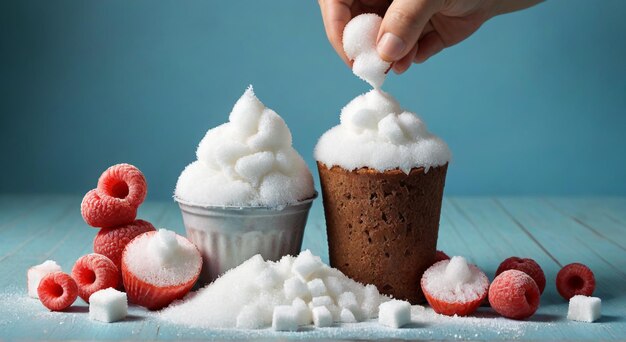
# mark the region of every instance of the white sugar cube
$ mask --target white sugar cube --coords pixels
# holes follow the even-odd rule
[[[298,328],[298,317],[296,309],[290,305],[280,305],[274,307],[272,319],[272,326],[273,330],[280,331],[296,331]]]
[[[292,306],[296,310],[297,320],[299,325],[307,325],[312,323],[312,314],[310,309],[304,301],[300,298],[293,299]]]
[[[411,322],[411,305],[407,301],[395,300],[390,300],[390,301],[383,303],[379,306],[379,323],[386,326],[394,328],[399,328]]]
[[[321,279],[317,278],[312,280],[307,283],[307,286],[310,292],[312,297],[322,296],[327,294],[327,290],[325,285],[323,281]]]
[[[263,318],[263,310],[259,306],[254,304],[244,306],[238,314],[236,318],[236,327],[240,329],[259,329],[265,327],[268,323]]]
[[[339,295],[344,292],[344,289],[341,281],[339,278],[332,276],[328,276],[324,281],[326,287],[328,292],[333,296],[335,297]]]
[[[38,298],[37,289],[42,278],[48,274],[51,273],[62,271],[61,267],[53,260],[46,260],[41,264],[33,266],[27,270],[27,281],[28,295],[33,298]]]
[[[303,281],[309,280],[314,274],[322,269],[324,265],[321,260],[319,256],[316,256],[311,253],[310,250],[305,250],[298,255],[295,260],[292,267],[292,272],[299,276]]]
[[[341,294],[337,299],[337,304],[343,309],[347,309],[351,311],[359,321],[363,319],[363,313],[362,313],[356,297],[354,293],[349,291]]]
[[[332,298],[329,296],[319,296],[317,297],[313,297],[311,302],[310,303],[311,306],[313,307],[326,306],[330,305],[334,303]]]
[[[122,320],[127,316],[128,306],[126,293],[118,291],[113,288],[106,288],[108,289],[101,290],[94,293],[89,297],[89,317],[90,319],[108,323]]]
[[[280,276],[276,270],[272,267],[268,267],[259,274],[255,279],[255,284],[258,288],[263,289],[268,289],[275,288],[279,284],[281,280]]]
[[[341,314],[341,309],[338,305],[334,304],[331,304],[326,306],[326,308],[330,311],[332,318],[334,322],[339,322],[341,321],[341,317],[340,312]]]
[[[291,300],[296,298],[300,298],[305,299],[310,298],[310,293],[306,284],[302,280],[297,277],[292,277],[286,280],[285,279],[283,286],[285,294],[286,299]]]
[[[570,298],[567,317],[570,321],[571,320],[590,323],[595,321],[601,317],[601,299],[597,297],[590,297],[581,295],[577,295]]]
[[[353,312],[346,308],[342,308],[341,311],[340,316],[341,322],[346,323],[356,323],[358,322]]]
[[[378,315],[378,308],[380,304],[380,294],[375,285],[370,284],[365,287],[363,294],[364,295],[361,307],[363,313],[366,319],[376,318]]]
[[[319,306],[312,309],[313,322],[316,327],[328,327],[332,326],[333,322],[333,318],[330,311],[325,307],[323,306]]]

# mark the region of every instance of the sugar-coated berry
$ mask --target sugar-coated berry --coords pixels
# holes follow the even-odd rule
[[[119,282],[119,278],[118,269],[110,259],[103,255],[92,253],[79,258],[74,265],[72,271],[72,275],[78,286],[78,294],[85,302],[89,302],[89,297],[96,292],[111,287],[115,288]]]
[[[497,276],[506,270],[513,269],[521,271],[529,275],[536,283],[539,289],[540,293],[543,293],[546,284],[546,280],[545,275],[542,269],[538,263],[532,259],[528,258],[521,258],[513,256],[504,260],[499,266],[495,274]]]
[[[576,295],[580,295],[591,296],[595,289],[595,277],[590,268],[583,264],[579,263],[572,263],[563,267],[558,273],[556,279],[556,286],[559,293],[564,299],[568,300]]]
[[[521,320],[532,316],[536,311],[539,306],[540,300],[540,294],[539,289],[535,281],[527,274],[521,271],[511,269],[504,271],[495,278],[490,287],[488,296],[491,307],[502,316],[509,318]]]
[[[81,213],[83,218],[87,224],[93,227],[97,227],[108,228],[128,224],[134,221],[137,213],[137,208],[131,205],[126,201],[115,197],[107,196],[100,196],[97,190],[95,189],[88,192],[84,197],[81,204]]]
[[[102,197],[108,196],[123,200],[135,208],[139,207],[146,197],[147,191],[147,185],[145,177],[139,169],[132,165],[123,163],[111,166],[101,175],[98,181],[97,190],[98,194]]]
[[[78,288],[76,283],[70,275],[59,271],[48,274],[42,278],[37,289],[39,299],[45,307],[52,311],[60,311],[66,309],[74,303],[78,295]]]

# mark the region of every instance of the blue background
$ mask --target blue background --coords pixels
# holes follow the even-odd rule
[[[296,148],[314,168],[312,152],[318,136],[338,122],[339,111],[348,101],[369,88],[340,61],[326,40],[316,1],[133,1],[0,1],[0,156],[0,192],[38,193],[49,192],[82,194],[95,186],[98,175],[111,164],[125,161],[139,166],[148,178],[152,200],[170,197],[179,172],[195,158],[195,148],[207,129],[226,121],[233,104],[249,84],[253,84],[260,99],[284,118],[292,131]],[[626,194],[626,80],[626,1],[564,1],[550,1],[529,10],[495,18],[470,38],[401,76],[391,75],[384,88],[396,96],[405,107],[420,114],[433,132],[447,140],[454,154],[445,191],[450,195],[487,195],[549,194],[554,195]]]

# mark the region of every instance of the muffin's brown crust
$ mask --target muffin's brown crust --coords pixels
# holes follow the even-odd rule
[[[363,283],[375,284],[381,292],[399,299],[405,299],[414,304],[424,300],[420,285],[420,279],[423,273],[433,262],[436,250],[439,222],[447,165],[431,168],[426,174],[423,168],[413,168],[408,175],[399,169],[380,172],[372,169],[364,168],[351,171],[335,166],[329,169],[323,164],[318,162],[328,237],[330,262],[332,266],[337,268],[350,277]]]

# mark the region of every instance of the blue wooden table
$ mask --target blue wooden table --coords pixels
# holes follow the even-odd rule
[[[357,324],[339,328],[313,329],[292,333],[275,333],[269,330],[255,331],[220,330],[209,331],[170,325],[162,322],[155,314],[133,306],[126,321],[111,324],[90,321],[87,316],[87,305],[79,299],[68,313],[50,313],[39,302],[26,296],[26,269],[47,259],[54,259],[68,272],[77,258],[92,251],[92,240],[97,231],[84,223],[80,215],[80,196],[52,196],[0,195],[0,339],[185,339],[258,337],[265,338],[324,338],[497,339],[626,339],[626,198],[509,198],[447,197],[444,202],[438,247],[451,255],[463,255],[483,269],[491,279],[500,261],[512,255],[534,258],[544,269],[548,282],[539,310],[529,321],[520,322],[497,318],[489,308],[481,308],[474,318],[453,318],[442,321],[419,322],[404,330],[379,329],[373,324]],[[591,267],[597,278],[596,295],[603,299],[603,318],[595,324],[572,322],[566,319],[567,303],[555,292],[554,279],[561,266],[572,262],[581,262]],[[184,234],[180,212],[173,201],[145,203],[140,209],[138,217],[152,222],[156,227],[166,227]],[[327,248],[323,212],[319,199],[313,206],[302,245],[327,260]]]

